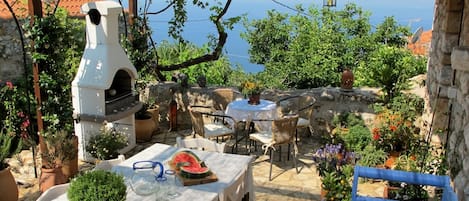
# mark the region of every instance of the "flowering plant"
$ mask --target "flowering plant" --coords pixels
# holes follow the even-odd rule
[[[382,149],[388,153],[395,151],[402,151],[408,148],[411,143],[416,139],[416,133],[417,129],[412,123],[412,122],[404,118],[404,116],[398,112],[385,109],[378,114],[372,130],[372,142],[377,148]]]
[[[23,108],[21,105],[24,99],[28,97],[24,91],[20,90],[9,81],[5,82],[0,82],[0,102],[2,102],[2,105],[0,105],[0,147],[2,148],[0,152],[0,170],[2,170],[8,166],[4,161],[6,158],[10,157],[14,154],[18,153],[21,149],[23,145],[23,140],[29,137],[28,133],[28,129],[30,124],[29,117],[22,109]]]
[[[347,152],[342,145],[343,144],[326,144],[324,148],[319,148],[316,152],[313,157],[314,162],[316,163],[318,172],[319,172],[319,176],[324,177],[327,173],[336,172],[341,172],[343,166],[349,164],[354,165],[355,161],[355,152]]]
[[[94,158],[101,160],[107,160],[117,158],[119,154],[119,150],[125,147],[128,143],[126,135],[123,133],[118,131],[114,128],[108,129],[104,124],[99,132],[92,137],[90,139],[89,143],[86,147],[86,151],[90,153]]]
[[[0,113],[2,120],[0,124],[4,130],[5,129],[7,133],[12,134],[26,138],[28,135],[28,128],[30,124],[29,117],[23,110],[21,106],[21,100],[28,96],[23,91],[19,90],[17,86],[14,86],[12,82],[8,81],[3,84],[0,80],[0,85],[5,84],[0,89],[0,100],[3,104],[3,107],[0,106]]]
[[[254,94],[260,94],[263,90],[263,86],[259,83],[254,82],[250,81],[246,81],[242,83],[241,82],[240,91],[246,96],[248,96]]]

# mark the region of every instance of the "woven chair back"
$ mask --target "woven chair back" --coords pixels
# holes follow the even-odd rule
[[[220,110],[224,111],[229,103],[233,101],[235,98],[235,94],[233,89],[229,88],[218,88],[220,89],[216,89],[213,91],[213,95],[214,109],[216,110]]]
[[[200,136],[205,137],[204,125],[203,116],[201,112],[194,110],[190,105],[188,108],[192,123],[192,128],[194,133],[197,134],[202,135]]]
[[[277,120],[272,121],[272,134],[273,142],[276,144],[290,143],[290,142],[294,141],[297,122],[298,120],[298,115],[289,115]]]

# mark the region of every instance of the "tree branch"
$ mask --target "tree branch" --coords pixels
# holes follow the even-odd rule
[[[214,50],[210,53],[205,54],[195,58],[189,59],[179,64],[163,65],[154,64],[153,67],[156,68],[156,71],[169,71],[176,70],[188,67],[194,65],[199,64],[205,62],[218,60],[222,52],[222,50],[226,42],[228,35],[225,31],[225,30],[222,24],[221,19],[226,13],[230,5],[232,0],[227,0],[227,1],[223,9],[217,16],[214,21],[215,26],[216,25],[218,33],[218,41],[216,46]]]
[[[164,8],[159,11],[155,12],[145,12],[145,14],[149,14],[156,15],[161,13],[165,11],[171,7],[175,2],[175,0],[172,1]]]

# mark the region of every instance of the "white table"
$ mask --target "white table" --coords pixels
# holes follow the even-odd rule
[[[202,160],[206,163],[209,168],[217,175],[219,181],[210,183],[190,186],[178,186],[176,190],[182,194],[176,198],[170,200],[181,201],[217,201],[240,200],[245,194],[249,193],[249,201],[255,200],[253,181],[252,166],[251,162],[254,160],[252,156],[229,154],[214,152],[207,152],[195,150],[191,150]],[[169,160],[174,153],[182,149],[164,144],[156,143],[112,168],[113,171],[123,175],[126,181],[127,189],[126,201],[155,201],[156,195],[142,196],[138,195],[130,188],[130,179],[133,173],[132,166],[134,162],[146,160],[157,161],[165,164],[164,170],[170,168],[166,166],[165,161]],[[66,188],[58,192],[50,192],[51,195],[43,196],[49,201],[68,201]]]
[[[262,99],[260,100],[260,104],[254,105],[248,104],[248,99],[239,99],[241,100],[236,100],[228,104],[226,111],[226,115],[231,116],[236,121],[246,121],[250,122],[253,119],[277,119],[277,107],[275,102],[270,101]],[[256,122],[256,128],[260,130],[270,130],[271,126],[271,121],[264,121],[262,122]]]
[[[203,160],[207,165],[218,177],[218,181],[210,183],[190,186],[178,186],[178,191],[182,194],[173,200],[188,201],[222,201],[229,200],[231,194],[243,195],[249,192],[249,200],[254,200],[254,195],[252,169],[251,163],[253,159],[252,156],[229,154],[214,152],[207,152],[195,150],[191,150]],[[113,171],[124,175],[125,179],[130,179],[133,173],[132,166],[134,162],[146,160],[157,161],[163,163],[171,158],[174,153],[182,149],[164,144],[157,143],[126,160],[120,164],[113,167]],[[127,200],[149,200],[153,201],[156,198],[149,196],[139,196],[132,191],[130,186],[128,186],[127,195]],[[241,174],[241,180],[236,180],[239,176]],[[170,168],[165,165],[165,169]],[[236,193],[239,189],[241,192]]]

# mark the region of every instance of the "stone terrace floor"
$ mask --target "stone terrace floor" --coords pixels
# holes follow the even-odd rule
[[[265,201],[272,200],[292,201],[315,200],[320,200],[320,187],[321,183],[320,178],[317,173],[315,165],[312,159],[312,155],[317,148],[321,146],[319,137],[313,137],[308,134],[300,135],[300,140],[298,144],[299,149],[299,153],[298,157],[299,161],[298,166],[301,173],[297,174],[293,165],[292,160],[286,161],[286,146],[282,150],[282,161],[278,161],[278,152],[274,153],[274,164],[272,172],[273,181],[269,181],[268,177],[270,161],[268,155],[263,155],[261,148],[252,153],[257,158],[253,162],[253,170],[255,194],[255,200]],[[28,201],[37,199],[40,194],[37,179],[34,178],[34,171],[32,167],[32,154],[28,151],[24,151],[15,158],[11,159],[9,163],[13,168],[13,173],[16,179],[23,184],[19,185],[20,196],[20,200]],[[155,143],[163,143],[171,145],[175,145],[175,140],[177,136],[187,137],[191,136],[191,130],[182,130],[174,132],[166,132],[168,128],[162,128],[160,124],[160,131],[153,138],[150,142],[142,143],[138,143],[134,149],[125,154],[127,158]],[[376,183],[367,183],[359,185],[359,193],[372,196],[382,197],[384,187],[382,182]],[[86,163],[80,163],[80,171],[91,169],[94,165]],[[248,154],[243,143],[239,150],[239,154]]]

